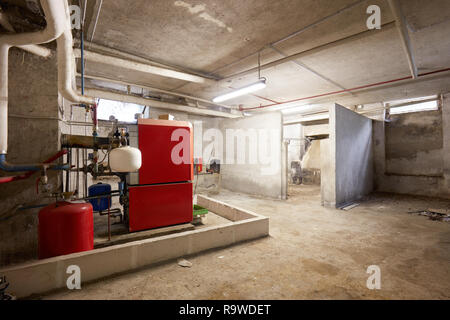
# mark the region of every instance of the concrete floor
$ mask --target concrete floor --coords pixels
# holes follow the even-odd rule
[[[186,258],[194,265],[190,268],[182,268],[174,261],[98,282],[82,285],[82,290],[70,292],[66,290],[43,297],[43,299],[450,299],[450,223],[433,221],[426,217],[408,214],[409,211],[433,208],[450,208],[450,201],[396,195],[376,194],[369,197],[357,207],[349,211],[327,209],[320,206],[320,189],[316,186],[291,186],[289,201],[274,201],[223,191],[214,198],[270,217],[270,237]],[[378,265],[381,269],[381,290],[370,290],[365,286],[368,276],[366,272],[368,265]]]

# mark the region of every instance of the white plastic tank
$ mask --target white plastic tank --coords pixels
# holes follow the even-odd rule
[[[114,149],[110,152],[109,160],[109,164],[113,172],[134,172],[141,168],[142,162],[142,157],[141,152],[139,149],[128,146]]]

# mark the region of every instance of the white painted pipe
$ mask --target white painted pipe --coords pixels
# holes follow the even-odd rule
[[[117,67],[123,68],[134,71],[153,74],[165,77],[177,79],[191,82],[198,83],[207,84],[208,82],[215,83],[216,81],[207,79],[199,76],[174,70],[159,67],[151,65],[133,61],[127,60],[120,58],[107,55],[101,54],[95,52],[84,50],[84,56],[85,60],[103,64],[111,65]],[[80,49],[76,49],[75,54],[77,58],[81,57]]]
[[[87,41],[84,41],[84,46],[90,50],[100,53],[106,54],[110,56],[114,56],[128,60],[159,67],[167,69],[179,71],[198,76],[204,78],[208,80],[217,80],[217,77],[212,76],[209,74],[200,72],[196,70],[192,70],[181,66],[164,63],[134,55],[123,51],[108,47],[100,45],[99,44]],[[74,44],[80,45],[81,41],[78,39],[74,39]]]
[[[176,104],[148,99],[135,96],[122,94],[113,92],[94,89],[85,89],[86,96],[88,96],[110,100],[118,101],[137,104],[142,105],[146,105],[151,107],[172,110],[194,114],[230,118],[238,118],[242,116],[240,114],[230,113],[206,109],[201,109],[184,105],[180,105]]]
[[[21,46],[25,45],[46,43],[54,40],[60,36],[64,30],[65,26],[64,16],[64,3],[60,0],[41,0],[41,4],[45,13],[47,24],[46,28],[37,32],[14,34],[9,34],[0,36],[0,154],[7,154],[8,126],[8,57],[9,49],[13,46]]]
[[[136,83],[125,81],[112,79],[99,76],[84,75],[85,78],[90,79],[117,84],[134,86],[152,91],[160,92],[166,94],[185,98],[205,103],[214,105],[228,109],[234,109],[227,105],[215,103],[212,101],[194,96],[188,95],[174,91],[161,89]],[[82,77],[78,73],[77,76]]]
[[[46,58],[50,56],[51,54],[51,50],[43,46],[32,44],[33,45],[28,45],[18,46],[18,48],[36,55]],[[14,33],[15,33],[15,31],[8,19],[6,14],[0,11],[0,25],[8,31]]]
[[[1,37],[0,40],[0,154],[7,154],[8,125],[8,58],[9,46],[5,44],[1,44]]]
[[[58,71],[58,89],[61,95],[66,99],[74,103],[92,104],[96,101],[92,98],[80,95],[73,89],[74,69],[73,40],[70,21],[70,13],[67,0],[63,0],[65,11],[64,17],[65,21],[65,28],[62,34],[57,40],[57,49]]]
[[[18,48],[38,56],[45,58],[47,58],[51,56],[52,52],[50,49],[43,46],[35,45],[25,45],[23,46],[18,46]]]

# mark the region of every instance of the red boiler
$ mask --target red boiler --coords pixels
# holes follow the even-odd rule
[[[91,250],[94,248],[93,219],[93,206],[89,203],[56,202],[40,210],[39,215],[39,259],[43,259],[61,255]]]

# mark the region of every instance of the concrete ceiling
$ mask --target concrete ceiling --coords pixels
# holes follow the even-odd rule
[[[366,31],[367,7],[374,4],[379,5],[382,13],[382,25],[394,21],[393,15],[386,0],[357,1],[353,0],[227,0],[133,0],[103,0],[94,34],[94,27],[99,5],[99,1],[89,0],[86,19],[87,39],[93,38],[94,43],[143,57],[220,77],[224,77],[257,66],[257,51],[265,48],[261,53],[261,64],[266,63],[359,33]],[[397,29],[386,27],[355,40],[341,43],[323,50],[315,50],[293,62],[288,62],[263,71],[261,75],[268,79],[268,87],[254,95],[245,96],[226,102],[231,106],[255,107],[334,91],[409,76],[410,72]],[[450,67],[450,0],[401,0],[401,7],[409,27],[412,46],[420,73],[427,72]],[[124,80],[210,99],[231,89],[217,85],[203,85],[127,71],[117,66],[113,67],[88,62],[86,70],[88,74]],[[409,96],[434,94],[450,90],[450,75],[430,82],[435,85],[426,85],[423,80],[402,85],[403,90],[381,89],[318,100],[324,102],[341,99],[341,103],[356,104],[390,100],[404,97],[406,89]],[[225,86],[236,88],[257,80],[257,72],[231,80]],[[275,46],[278,51],[265,46],[302,29],[301,33]],[[341,12],[310,28],[306,27],[340,11]],[[305,65],[316,73],[307,70],[298,63]]]

